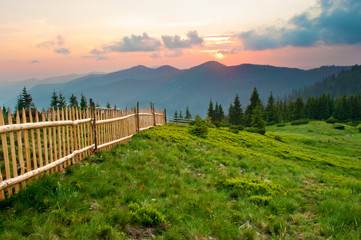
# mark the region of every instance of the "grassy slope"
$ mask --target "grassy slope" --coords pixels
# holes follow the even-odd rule
[[[100,153],[81,164],[68,168],[66,173],[43,178],[19,193],[16,197],[0,203],[0,239],[28,238],[33,239],[54,239],[59,238],[80,239],[109,238],[113,239],[146,238],[155,237],[159,239],[309,239],[361,239],[361,135],[356,128],[348,127],[344,130],[337,130],[321,121],[299,126],[270,127],[265,136],[246,132],[235,134],[223,129],[210,128],[208,139],[201,139],[188,134],[188,126],[170,125],[155,128],[137,135],[127,144],[121,145],[109,151]],[[144,211],[135,212],[133,203],[138,203]],[[146,219],[151,216],[153,222]]]

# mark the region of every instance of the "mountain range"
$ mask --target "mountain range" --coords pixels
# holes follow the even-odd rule
[[[283,96],[295,89],[310,85],[328,76],[351,68],[344,66],[326,66],[309,70],[263,65],[243,64],[235,66],[226,66],[213,60],[191,68],[182,70],[166,65],[154,69],[140,65],[125,70],[104,74],[90,74],[62,82],[51,82],[39,84],[31,87],[29,91],[32,95],[35,105],[39,108],[48,107],[53,90],[60,92],[68,99],[74,93],[79,99],[82,92],[87,99],[91,98],[103,106],[108,102],[121,108],[134,106],[138,100],[142,106],[148,106],[151,100],[159,108],[165,108],[171,116],[176,109],[184,111],[187,105],[192,113],[205,116],[208,105],[210,99],[221,104],[226,109],[237,93],[244,109],[247,104],[253,88],[256,86],[262,100],[266,100],[272,90],[274,96]],[[18,87],[17,93],[13,93],[11,100],[4,102],[6,106],[14,107],[16,103],[16,97],[20,92],[22,87]]]

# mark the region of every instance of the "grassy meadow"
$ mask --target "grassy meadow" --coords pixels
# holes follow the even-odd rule
[[[134,136],[130,142],[90,157],[80,164],[68,167],[65,172],[43,177],[11,198],[0,202],[0,239],[214,239],[361,239],[361,134],[357,128],[346,125],[345,130],[334,129],[333,125],[318,121],[312,121],[308,124],[294,126],[287,124],[283,127],[269,126],[265,135],[241,131],[237,133],[227,128],[209,128],[208,138],[199,138],[188,133],[189,126],[170,124],[148,130]]]

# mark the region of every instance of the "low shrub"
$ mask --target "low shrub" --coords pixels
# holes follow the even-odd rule
[[[354,121],[350,121],[350,122],[345,123],[350,126],[355,127],[358,125],[358,122]]]
[[[274,122],[267,122],[266,125],[269,126],[277,124]]]
[[[336,119],[332,116],[326,120],[326,123],[336,123]]]
[[[295,125],[308,124],[309,122],[309,120],[305,119],[299,119],[301,120],[296,120],[291,122],[291,125]]]
[[[189,128],[189,133],[198,137],[205,138],[207,137],[208,133],[208,128],[206,122],[198,115],[196,115],[194,120]]]
[[[110,225],[104,224],[106,225],[99,225],[97,228],[96,232],[96,236],[100,239],[109,239],[111,234],[112,228]]]
[[[341,130],[345,129],[345,126],[343,125],[338,124],[334,125],[335,130],[336,129],[340,129]]]
[[[287,125],[284,123],[280,123],[275,126],[279,127],[283,127]]]
[[[239,132],[239,130],[237,129],[229,128],[228,131],[233,133],[238,134]]]
[[[280,185],[272,183],[273,182],[266,182],[262,180],[258,179],[238,178],[232,178],[230,179],[221,180],[218,185],[224,188],[232,190],[238,190],[245,195],[251,196],[252,195],[272,195],[278,193],[283,189]]]
[[[222,126],[221,122],[217,121],[213,121],[212,124],[217,128],[221,127]]]
[[[361,132],[361,126],[358,128],[359,132]]]
[[[264,135],[266,131],[265,129],[251,128],[246,128],[246,130],[247,132],[256,133]]]
[[[272,198],[272,197],[256,195],[249,197],[248,200],[256,204],[256,205],[263,206],[261,205],[266,206],[271,202]]]
[[[130,203],[128,206],[133,221],[146,227],[154,226],[158,226],[163,223],[165,223],[165,219],[164,216],[151,206],[148,205],[144,206],[140,206],[139,204],[135,203]]]

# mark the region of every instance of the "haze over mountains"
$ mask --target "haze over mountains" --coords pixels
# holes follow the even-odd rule
[[[264,101],[272,90],[274,96],[282,96],[289,93],[294,89],[300,88],[314,83],[329,75],[338,73],[343,69],[349,69],[350,67],[327,66],[308,70],[263,65],[243,64],[235,66],[226,66],[218,62],[210,61],[189,69],[181,70],[168,65],[153,69],[140,65],[128,69],[106,74],[91,74],[60,83],[51,82],[34,86],[28,91],[32,94],[35,105],[39,108],[48,107],[50,103],[50,98],[54,89],[59,93],[60,92],[68,99],[73,92],[79,98],[82,92],[87,99],[91,98],[103,106],[109,101],[111,105],[115,104],[119,107],[134,107],[137,101],[147,107],[150,101],[155,103],[157,108],[167,108],[168,114],[173,114],[175,110],[184,110],[188,105],[193,115],[197,113],[205,115],[210,98],[222,104],[224,108],[228,110],[228,106],[238,92],[243,109],[247,103],[253,88],[257,87],[261,97]],[[16,92],[12,92],[12,100],[5,102],[6,106],[14,107],[16,103],[16,98],[23,86],[18,86]]]

